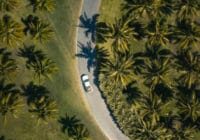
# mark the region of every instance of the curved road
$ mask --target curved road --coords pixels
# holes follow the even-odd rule
[[[83,74],[88,74],[90,77],[90,81],[93,88],[94,89],[92,93],[88,93],[84,92],[83,87],[82,89],[84,96],[89,105],[90,110],[92,114],[98,125],[102,131],[109,139],[110,140],[129,140],[118,128],[112,119],[112,118],[108,109],[103,98],[101,97],[101,93],[93,82],[94,77],[93,76],[93,71],[89,72],[87,68],[87,60],[82,58],[77,58],[78,64],[79,77]],[[91,18],[93,15],[98,13],[101,0],[84,0],[83,2],[82,9],[80,15],[80,16],[86,14],[88,18]],[[83,28],[78,28],[77,33],[77,54],[81,51],[81,49],[78,45],[78,44],[82,43],[81,44],[87,45],[87,43],[91,42],[91,39],[85,36],[85,29]],[[92,47],[94,47],[94,44],[92,44]]]

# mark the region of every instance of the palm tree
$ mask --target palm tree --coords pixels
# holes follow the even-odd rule
[[[145,51],[144,52],[140,52],[135,54],[136,57],[140,57],[144,59],[145,58],[147,58],[153,60],[164,59],[173,57],[172,56],[172,52],[170,50],[163,47],[159,45],[155,45],[151,46],[146,45],[145,47]]]
[[[172,140],[193,140],[194,138],[194,134],[195,136],[196,131],[195,127],[187,126],[184,124],[185,123],[180,120],[182,119],[178,117],[178,119],[176,116],[175,118],[171,118],[170,127],[173,134]]]
[[[154,18],[166,16],[170,16],[173,12],[174,8],[174,1],[172,0],[151,0],[152,2],[152,4],[150,8],[150,16],[153,16]]]
[[[199,120],[200,114],[200,104],[199,100],[194,93],[190,93],[192,94],[191,98],[187,98],[181,97],[177,99],[177,105],[179,109],[179,113],[181,117],[183,117],[184,120],[188,120],[188,119],[192,121],[193,122],[195,122],[198,118]]]
[[[52,74],[53,74],[58,71],[58,69],[55,64],[51,59],[46,58],[42,60],[36,60],[36,62],[30,63],[27,64],[27,68],[33,71],[34,72],[34,76],[37,80],[38,78],[38,80],[40,84],[41,80],[47,78],[47,79],[51,79]]]
[[[138,119],[139,124],[138,124],[134,134],[135,140],[170,140],[172,137],[171,133],[162,125],[161,124],[151,125],[153,124],[149,121],[145,121],[141,119]]]
[[[124,9],[127,10],[127,13],[132,13],[137,17],[145,17],[146,15],[150,17],[157,17],[168,16],[172,14],[173,12],[173,5],[172,0],[140,0],[125,0],[126,2],[124,6]]]
[[[31,5],[33,6],[33,10],[34,12],[39,11],[46,11],[52,13],[55,9],[56,5],[55,0],[29,0]]]
[[[11,58],[11,53],[9,52],[4,48],[0,48],[0,78],[11,78],[12,74],[16,72],[17,68],[17,66],[15,60]]]
[[[57,71],[58,71],[58,69],[55,64],[51,59],[46,58],[46,56],[41,50],[37,50],[36,51],[35,46],[30,46],[28,47],[24,46],[24,48],[20,48],[20,52],[19,50],[18,55],[27,59],[26,63],[26,67],[30,70],[32,70],[34,73],[35,79],[36,77],[39,81],[39,83],[42,79],[43,78],[47,78],[51,79],[51,75]]]
[[[0,38],[1,42],[2,42],[8,45],[9,46],[19,46],[21,43],[23,39],[24,35],[23,31],[23,27],[19,23],[14,21],[14,20],[10,19],[12,18],[8,16],[4,16],[0,21]]]
[[[17,8],[19,6],[20,2],[20,0],[0,0],[0,11],[10,11]]]
[[[152,88],[153,88],[157,85],[160,84],[164,84],[169,87],[170,87],[170,84],[168,82],[168,77],[171,70],[170,63],[171,63],[169,58],[168,58],[161,60],[161,59],[150,61],[152,60],[146,59],[141,71],[141,73],[144,79],[145,79],[144,83]]]
[[[137,114],[145,120],[151,120],[153,125],[154,125],[160,121],[160,117],[163,116],[161,117],[168,115],[171,110],[170,106],[171,102],[169,102],[163,103],[163,102],[160,97],[159,97],[153,93],[149,93],[149,95],[148,96],[144,95],[136,101],[135,101],[133,105],[133,109],[135,110]]]
[[[194,128],[190,127],[184,127],[186,128],[182,127],[181,128],[174,130],[173,131],[173,136],[172,140],[194,140],[195,136],[194,136],[196,132],[196,130]]]
[[[98,66],[102,65],[102,63],[105,63],[108,59],[109,55],[109,51],[105,48],[101,46],[96,45],[95,47],[95,51],[96,57],[95,55],[96,62]]]
[[[193,20],[196,17],[194,16],[198,16],[198,14],[200,6],[200,2],[197,0],[180,0],[176,3],[177,17],[177,18],[181,20],[185,19],[189,19],[188,18]]]
[[[137,16],[135,17],[140,17],[140,16],[144,17],[144,16],[148,15],[150,9],[151,1],[141,0],[125,0],[126,3],[124,5],[124,9],[127,10],[127,13],[134,13],[132,14]]]
[[[137,33],[135,28],[131,27],[131,24],[132,20],[130,17],[129,19],[126,17],[122,17],[121,19],[114,21],[116,22],[112,25],[111,26],[111,37],[109,38],[113,39],[112,46],[112,50],[115,52],[120,52],[124,53],[129,50],[129,46],[128,44],[131,39],[133,40],[136,39],[139,34]]]
[[[48,123],[49,120],[56,119],[58,111],[56,102],[54,100],[50,100],[47,96],[43,96],[39,99],[34,100],[36,101],[30,103],[30,105],[29,112],[33,114],[34,115],[32,116],[37,118],[37,124],[39,125],[41,121],[45,123]]]
[[[155,19],[157,20],[152,20],[147,26],[147,36],[148,40],[147,43],[149,46],[156,45],[166,46],[169,42],[169,38],[172,33],[169,29],[169,25],[166,24],[166,20],[164,19]]]
[[[9,113],[15,117],[16,119],[18,114],[19,113],[21,108],[22,108],[23,104],[23,101],[19,94],[2,94],[0,97],[1,97],[0,100],[0,114],[4,117],[4,121],[6,124],[6,117],[7,117]]]
[[[102,85],[103,84],[109,83],[113,85],[113,88],[122,86],[124,88],[135,79],[134,69],[133,68],[134,62],[131,56],[119,56],[118,59],[110,61],[108,60],[106,63],[102,64],[102,66],[100,70],[100,74],[101,72],[106,77],[105,81],[102,81]]]
[[[16,89],[14,84],[7,84],[6,85],[5,80],[1,80],[0,83],[0,116],[1,114],[4,118],[4,122],[6,123],[6,119],[9,114],[13,115],[16,118],[24,104],[23,103],[23,99],[20,95],[19,92],[20,91]]]
[[[84,125],[79,125],[76,127],[77,128],[73,130],[73,134],[72,138],[75,140],[88,140],[88,139],[90,135],[88,130],[87,127],[86,129]]]
[[[175,44],[177,44],[181,47],[183,48],[197,46],[197,45],[200,40],[200,26],[195,23],[188,20],[184,20],[180,21],[177,21],[177,24],[175,33],[173,38],[175,39]]]
[[[30,34],[32,35],[33,39],[40,41],[42,43],[43,43],[47,42],[53,38],[54,34],[54,32],[50,24],[48,23],[39,22],[35,24],[35,26],[34,24],[30,30]]]
[[[177,53],[175,57],[176,59],[176,64],[175,62],[178,72],[181,74],[179,78],[180,79],[183,81],[184,85],[188,87],[189,88],[196,82],[199,80],[200,65],[199,60],[200,62],[200,56],[198,52],[195,52],[190,49],[182,49]]]
[[[109,37],[110,29],[110,27],[104,22],[97,22],[96,25],[95,34],[94,32],[95,36],[95,39],[96,37],[95,42],[96,43],[105,43],[106,42],[108,37]]]

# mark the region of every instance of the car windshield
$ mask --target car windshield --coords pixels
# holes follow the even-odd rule
[[[84,81],[89,79],[88,75],[84,75],[82,78],[83,82]]]

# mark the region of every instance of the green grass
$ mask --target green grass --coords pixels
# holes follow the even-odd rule
[[[43,49],[53,61],[55,61],[59,69],[59,72],[53,76],[53,80],[45,83],[45,84],[50,91],[53,98],[55,98],[58,103],[58,107],[60,112],[59,116],[63,115],[67,112],[71,115],[76,115],[86,126],[89,130],[91,134],[92,140],[105,140],[106,138],[102,133],[91,116],[88,110],[87,106],[84,102],[83,98],[78,82],[79,78],[77,75],[77,71],[76,69],[77,65],[75,57],[75,39],[77,23],[78,15],[81,3],[81,0],[57,0],[57,10],[51,15],[47,17],[41,13],[37,13],[42,17],[46,17],[51,23],[53,25],[56,32],[56,38],[48,44],[44,46],[37,44],[39,49],[43,48]],[[47,125],[36,126],[36,120],[30,116],[31,114],[27,112],[27,108],[25,108],[22,114],[19,115],[19,118],[15,119],[9,117],[7,122],[4,126],[0,118],[0,135],[5,135],[5,137],[14,140],[67,140],[67,137],[61,132],[59,123],[55,120]],[[31,80],[28,77],[29,73],[25,70],[19,72],[17,79],[17,83],[26,83]],[[25,16],[31,13],[30,8],[27,10],[21,8],[16,13],[21,16]],[[30,43],[27,39],[26,43],[29,44]],[[19,61],[21,64],[22,62],[20,59]]]
[[[100,9],[100,20],[105,21],[108,23],[113,23],[116,18],[120,17],[121,14],[122,16],[122,13],[120,9],[121,9],[121,5],[123,2],[123,0],[102,0],[102,3]]]

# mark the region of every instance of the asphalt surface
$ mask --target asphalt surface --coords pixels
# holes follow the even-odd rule
[[[79,83],[82,88],[82,91],[87,102],[92,115],[100,128],[104,134],[108,137],[109,140],[129,140],[129,138],[122,133],[117,126],[113,120],[107,107],[104,100],[101,96],[100,92],[94,83],[93,69],[89,73],[87,66],[87,59],[77,57],[78,65],[78,69],[80,80],[81,82],[81,75],[84,74],[88,74],[90,78],[90,82],[93,88],[93,92],[89,93],[85,92],[81,83],[82,82]],[[83,2],[82,9],[80,15],[80,16],[85,14],[88,18],[90,18],[94,15],[98,13],[101,0],[84,0]],[[81,48],[79,46],[80,44],[85,45],[92,42],[90,37],[86,37],[85,32],[86,28],[78,28],[77,31],[77,55],[80,51],[81,53]],[[94,47],[94,44],[92,43],[92,47]],[[73,9],[76,10],[78,9]]]

